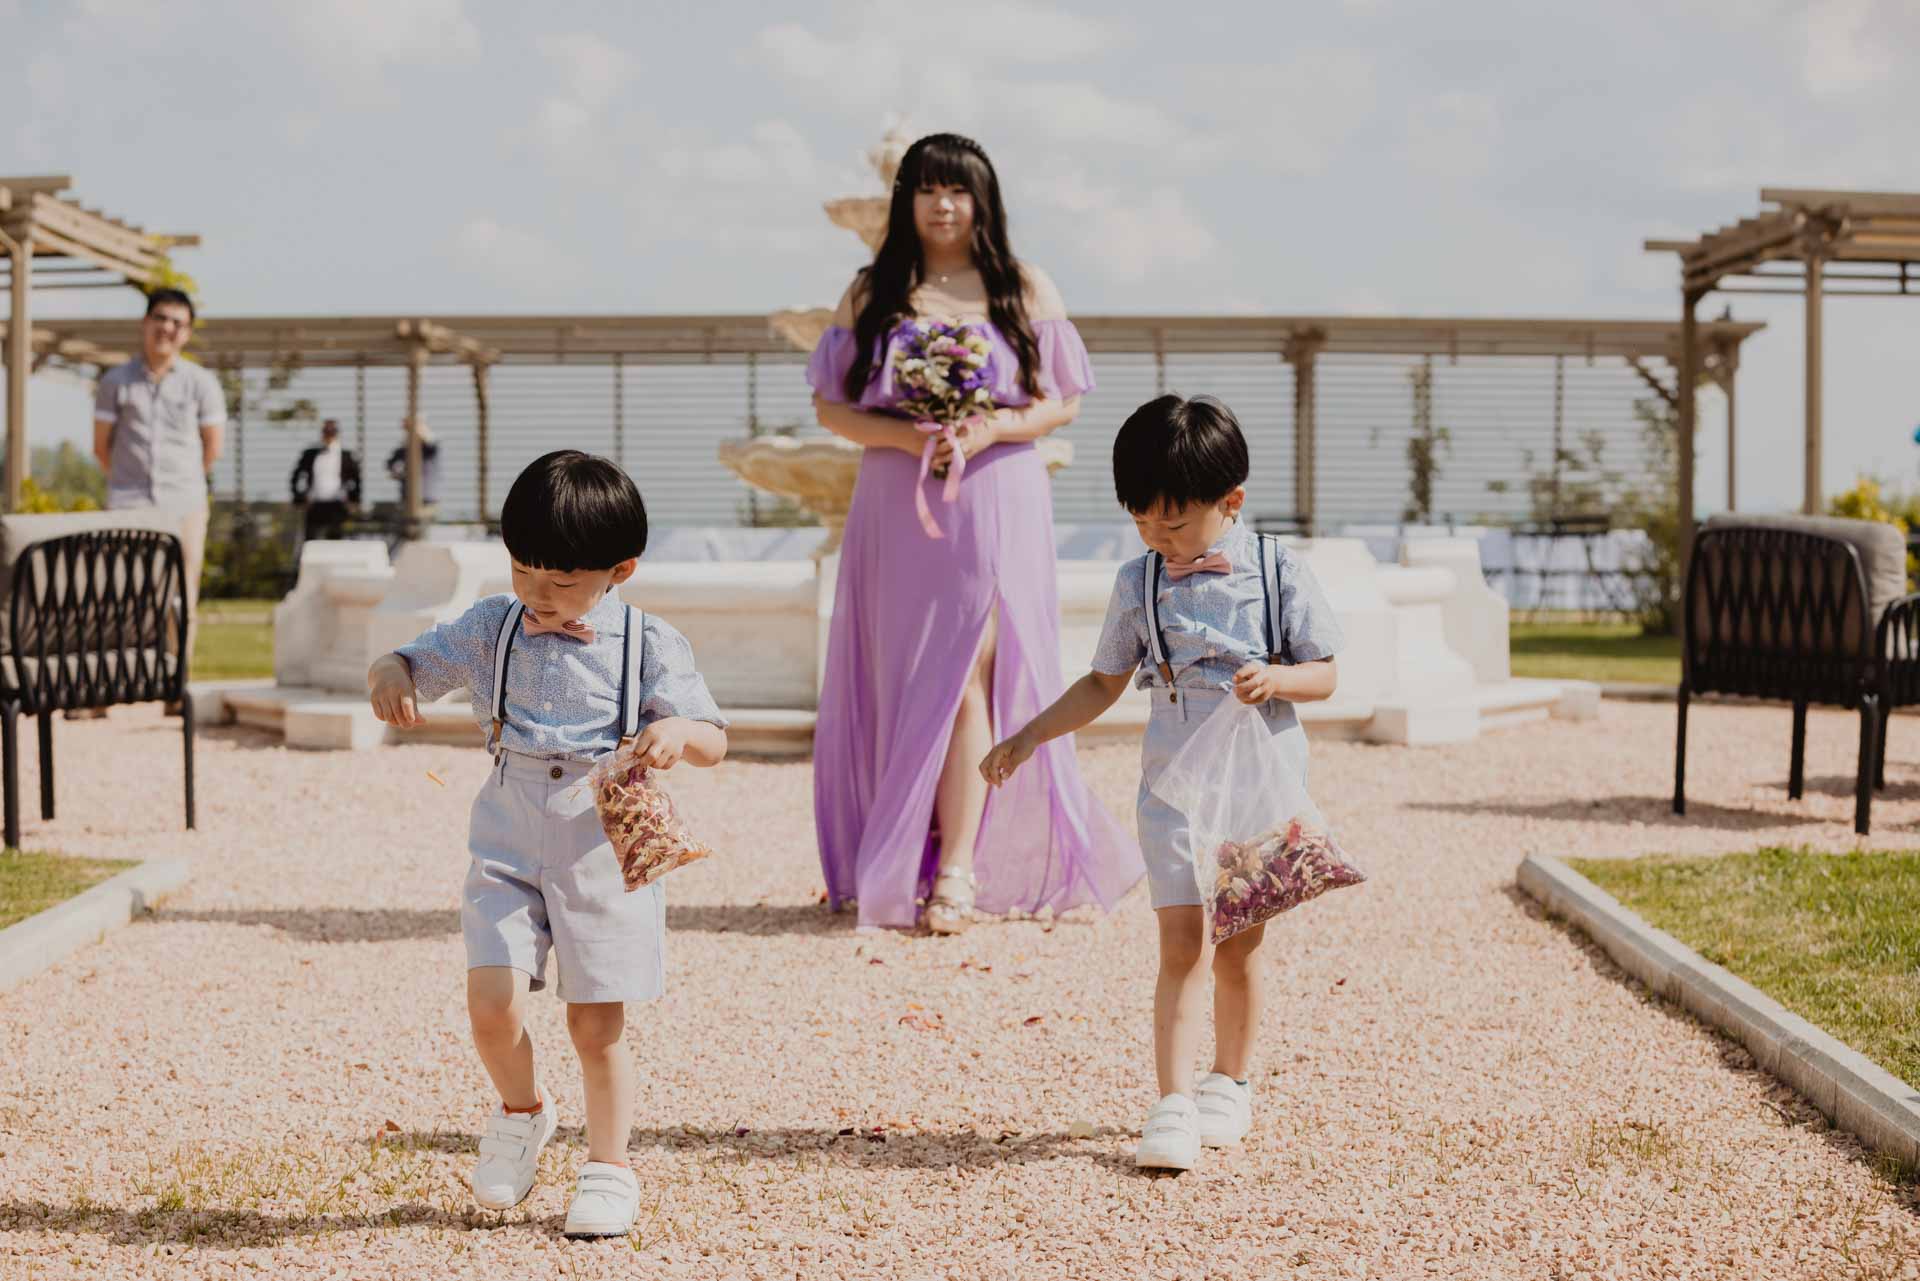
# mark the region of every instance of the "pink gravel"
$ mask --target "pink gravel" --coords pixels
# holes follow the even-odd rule
[[[1738,850],[1774,841],[1849,848],[1854,721],[1818,711],[1810,718],[1808,799],[1785,801],[1789,716],[1778,708],[1697,708],[1689,819],[1669,815],[1672,708],[1607,704],[1598,723],[1528,725],[1455,748],[1316,745],[1316,798],[1375,879],[1302,908],[1269,933],[1274,986],[1249,1142],[1174,1180],[1135,1173],[1132,1136],[1153,1095],[1148,1025],[1155,933],[1143,892],[1110,917],[987,924],[957,940],[858,934],[819,905],[806,765],[742,762],[673,776],[676,799],[718,856],[669,876],[670,996],[630,1020],[644,1088],[632,1149],[645,1196],[630,1242],[568,1243],[557,1232],[582,1142],[580,1094],[557,1001],[539,1000],[534,1031],[563,1121],[532,1198],[503,1217],[476,1210],[463,1185],[485,1084],[466,1042],[457,904],[468,802],[487,764],[476,749],[412,747],[369,754],[298,754],[246,731],[214,730],[201,743],[202,832],[178,831],[179,755],[170,722],[121,708],[108,723],[60,725],[62,817],[40,824],[27,768],[28,845],[115,857],[190,854],[195,879],[162,910],[0,998],[0,1276],[331,1277],[1548,1277],[1909,1278],[1920,1276],[1920,1205],[1736,1047],[1648,995],[1513,890],[1522,855]],[[1874,846],[1912,845],[1920,816],[1920,720],[1896,718]],[[1083,753],[1099,794],[1130,816],[1135,751],[1109,746]]]

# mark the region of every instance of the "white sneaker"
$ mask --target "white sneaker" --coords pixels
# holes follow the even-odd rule
[[[1181,1171],[1191,1169],[1198,1160],[1200,1144],[1197,1122],[1198,1116],[1195,1103],[1185,1095],[1170,1094],[1160,1099],[1149,1112],[1142,1130],[1142,1137],[1135,1156],[1136,1166]]]
[[[1225,1074],[1216,1072],[1208,1075],[1199,1082],[1195,1094],[1200,1142],[1206,1147],[1226,1147],[1238,1144],[1249,1131],[1251,1122],[1250,1088]]]
[[[540,1112],[508,1114],[499,1103],[479,1144],[479,1158],[471,1175],[471,1186],[475,1199],[484,1207],[495,1210],[508,1210],[527,1197],[535,1180],[539,1153],[557,1129],[553,1100],[545,1098]]]
[[[638,1204],[638,1180],[629,1166],[599,1162],[587,1162],[581,1168],[563,1231],[568,1237],[594,1237],[623,1236],[631,1231],[637,1218]]]

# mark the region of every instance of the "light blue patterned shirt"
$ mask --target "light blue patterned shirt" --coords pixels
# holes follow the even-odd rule
[[[620,693],[627,613],[616,593],[610,593],[583,617],[596,633],[591,643],[552,633],[514,638],[507,673],[506,723],[501,741],[506,750],[542,758],[594,760],[617,748],[621,718]],[[484,727],[491,727],[493,712],[493,674],[496,640],[514,597],[504,593],[481,599],[456,620],[437,625],[396,652],[408,663],[420,699],[431,702],[464,685],[469,691],[475,718]],[[676,716],[726,727],[683,635],[651,612],[642,612],[645,649],[641,667],[640,725]]]
[[[1158,596],[1159,618],[1176,687],[1196,689],[1230,687],[1234,673],[1250,661],[1266,662],[1266,600],[1256,533],[1238,520],[1210,550],[1226,553],[1232,567],[1228,573],[1196,573],[1177,582],[1162,572]],[[1135,686],[1165,688],[1166,682],[1150,659],[1148,630],[1151,625],[1144,598],[1145,554],[1128,561],[1119,571],[1092,665],[1094,671],[1114,676],[1138,670]],[[1331,657],[1345,644],[1343,633],[1322,589],[1304,561],[1282,545],[1275,547],[1282,628],[1295,663]]]

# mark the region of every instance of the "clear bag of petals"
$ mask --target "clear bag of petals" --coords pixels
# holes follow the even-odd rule
[[[709,856],[712,850],[694,839],[665,789],[647,768],[634,760],[631,754],[621,750],[600,760],[583,780],[592,789],[599,818],[620,863],[626,890],[634,891],[670,871]]]
[[[1210,940],[1216,944],[1333,889],[1359,884],[1368,878],[1335,842],[1291,761],[1283,738],[1274,734],[1261,707],[1226,699],[1175,753],[1149,789],[1187,818],[1193,864]]]

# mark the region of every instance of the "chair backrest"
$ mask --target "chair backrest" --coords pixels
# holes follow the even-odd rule
[[[1846,540],[1797,529],[1759,526],[1709,526],[1694,539],[1685,591],[1683,661],[1690,690],[1850,706],[1875,678],[1875,635],[1865,574],[1855,547]]]
[[[12,567],[6,648],[0,670],[26,712],[179,698],[183,696],[189,667],[184,646],[188,624],[182,544],[175,534],[152,530],[101,529],[48,539],[24,547]]]

